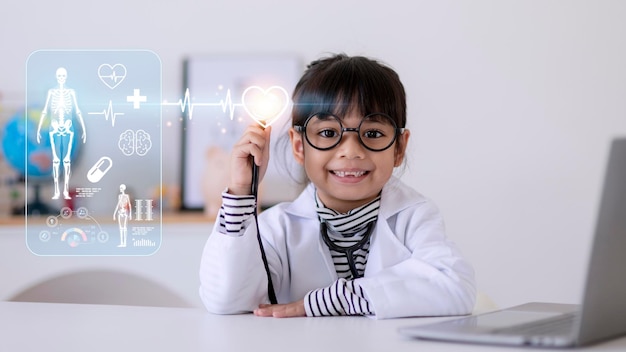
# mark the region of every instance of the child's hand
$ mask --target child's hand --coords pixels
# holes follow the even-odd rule
[[[252,173],[252,165],[251,154],[254,158],[254,162],[259,166],[259,182],[262,180],[268,165],[270,155],[270,138],[271,128],[268,126],[265,130],[257,124],[248,127],[239,141],[234,146],[231,155],[231,162],[230,169],[231,173],[230,182],[228,188],[229,193],[235,195],[251,195]]]
[[[306,316],[306,312],[304,306],[303,300],[298,301],[287,304],[277,304],[273,305],[267,304],[262,304],[254,311],[254,315],[264,317],[274,317],[278,318],[293,317],[302,317]]]

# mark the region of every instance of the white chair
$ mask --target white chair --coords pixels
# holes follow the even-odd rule
[[[66,303],[99,304],[172,307],[190,307],[194,306],[169,289],[154,281],[133,274],[111,270],[91,270],[70,273],[48,279],[32,286],[13,296],[9,301]]]

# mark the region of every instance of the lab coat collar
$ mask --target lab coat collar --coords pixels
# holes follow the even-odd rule
[[[392,177],[387,184],[383,187],[377,225],[372,236],[369,255],[364,277],[373,275],[381,270],[409,257],[410,253],[397,238],[390,226],[388,220],[399,212],[409,207],[427,201],[422,195],[395,177]],[[311,226],[320,227],[315,206],[315,187],[310,183],[302,192],[296,200],[287,206],[286,213],[311,221]],[[337,280],[337,274],[330,253],[320,236],[316,236],[318,250],[323,257],[328,274],[331,280]]]

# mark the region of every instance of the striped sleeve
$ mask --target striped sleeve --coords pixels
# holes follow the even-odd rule
[[[307,316],[313,317],[318,316],[351,315],[372,315],[374,313],[361,286],[354,280],[347,280],[340,278],[328,287],[311,291],[304,297],[304,304]]]
[[[244,226],[244,222],[254,214],[256,206],[255,197],[251,195],[239,196],[228,194],[226,191],[222,193],[222,204],[219,213],[219,232],[231,236],[240,236],[243,232]]]

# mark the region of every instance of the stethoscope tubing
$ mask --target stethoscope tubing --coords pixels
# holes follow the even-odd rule
[[[358,250],[363,248],[369,241],[371,237],[376,221],[372,221],[367,225],[367,229],[362,239],[356,243],[349,247],[342,247],[332,242],[328,234],[328,227],[325,221],[322,220],[320,226],[320,232],[324,241],[329,248],[344,254],[346,256],[351,273],[354,279],[362,277],[357,271],[354,256],[354,252]]]
[[[258,197],[259,175],[259,167],[255,164],[253,156],[251,157],[252,167],[252,177],[251,192],[255,199],[255,206],[254,217],[257,233],[257,238],[265,271],[267,276],[268,284],[268,296],[271,304],[278,304],[272,280],[268,262],[259,229],[258,220]]]

